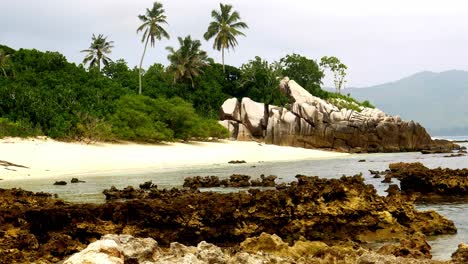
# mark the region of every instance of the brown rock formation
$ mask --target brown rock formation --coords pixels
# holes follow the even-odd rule
[[[406,193],[419,193],[425,196],[443,196],[453,198],[457,196],[462,197],[468,196],[468,169],[454,169],[442,168],[430,169],[426,167],[421,163],[403,163],[393,163],[389,165],[390,171],[387,175],[400,180],[401,190]]]
[[[0,259],[10,263],[39,261],[54,262],[85,248],[90,243],[109,233],[128,234],[138,237],[152,237],[164,247],[175,241],[190,245],[195,245],[204,240],[220,246],[235,246],[247,238],[259,235],[263,232],[276,234],[292,245],[295,240],[321,241],[331,246],[347,241],[354,243],[386,239],[404,238],[413,233],[420,232],[427,235],[451,233],[456,232],[454,223],[434,212],[420,212],[415,210],[412,203],[402,199],[398,194],[387,197],[378,196],[372,186],[364,184],[362,176],[346,177],[339,179],[323,179],[298,175],[298,181],[275,189],[264,190],[252,189],[248,192],[228,193],[200,192],[196,190],[182,189],[162,190],[152,187],[143,190],[130,188],[122,190],[112,189],[105,192],[107,196],[123,199],[123,201],[109,201],[102,205],[88,204],[69,204],[42,193],[37,194],[20,190],[0,190]]]
[[[458,245],[458,249],[451,255],[453,263],[458,264],[464,264],[468,263],[468,245],[463,243]]]
[[[234,98],[228,99],[221,109],[221,123],[231,131],[231,137],[240,140],[258,140],[266,143],[285,146],[292,146],[308,148],[324,148],[347,152],[391,152],[425,150],[447,152],[454,148],[454,144],[447,141],[438,140],[433,141],[427,132],[419,123],[403,121],[397,116],[389,116],[377,109],[361,108],[360,112],[347,109],[339,109],[335,106],[317,97],[313,96],[295,82],[286,78],[281,81],[280,90],[292,99],[292,105],[287,108],[273,106],[255,102],[248,98],[243,98],[240,103]],[[236,115],[239,108],[240,120],[230,117]]]

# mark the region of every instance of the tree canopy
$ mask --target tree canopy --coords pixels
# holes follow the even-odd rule
[[[85,64],[89,63],[89,68],[96,67],[100,72],[101,68],[101,61],[106,67],[112,60],[106,55],[111,53],[111,49],[113,48],[113,41],[107,41],[107,37],[104,37],[101,33],[97,37],[93,33],[91,44],[89,48],[81,51],[87,53],[83,62]]]
[[[220,3],[220,10],[213,10],[211,14],[213,21],[209,25],[207,30],[203,37],[208,40],[214,37],[213,49],[215,49],[222,52],[222,59],[223,71],[225,71],[224,55],[225,49],[234,49],[234,47],[238,45],[237,36],[245,36],[245,34],[240,30],[248,28],[247,24],[239,20],[241,20],[240,16],[238,12],[232,10],[232,5],[224,4]]]

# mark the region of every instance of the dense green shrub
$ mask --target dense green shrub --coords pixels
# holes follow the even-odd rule
[[[36,127],[33,127],[28,121],[20,120],[13,122],[9,120],[6,118],[0,118],[0,137],[5,137],[9,136],[14,137],[22,137],[37,136],[42,135],[42,133],[40,129]]]
[[[180,98],[176,97],[168,99],[164,98],[151,98],[146,96],[134,95],[127,95],[119,99],[116,105],[117,109],[112,118],[113,133],[117,138],[122,139],[153,142],[162,141],[170,141],[176,139],[182,139],[214,137],[223,138],[227,136],[227,131],[216,122],[212,120],[206,120],[199,117],[191,105]]]

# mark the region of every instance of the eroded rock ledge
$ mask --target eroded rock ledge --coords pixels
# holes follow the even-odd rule
[[[313,96],[294,81],[286,78],[281,81],[279,89],[289,97],[292,103],[286,108],[255,102],[248,98],[243,98],[240,103],[235,97],[225,101],[220,110],[221,124],[231,132],[231,137],[238,140],[257,140],[270,144],[308,148],[324,148],[347,152],[394,152],[424,150],[447,152],[452,150],[455,145],[451,142],[440,140],[433,140],[421,125],[413,121],[404,121],[398,116],[390,116],[378,109],[362,108],[362,112],[346,109],[339,109],[335,106],[317,97]]]
[[[128,234],[137,237],[151,237],[165,247],[176,241],[188,245],[196,245],[203,240],[219,246],[236,246],[248,238],[257,236],[264,232],[277,235],[291,245],[300,240],[320,241],[330,246],[343,244],[356,245],[371,241],[391,239],[407,239],[418,232],[427,235],[456,233],[454,223],[433,211],[421,212],[414,209],[412,202],[405,200],[397,193],[384,197],[378,196],[373,186],[364,184],[362,176],[344,177],[337,179],[323,179],[298,175],[297,180],[289,185],[266,190],[251,189],[247,192],[229,193],[201,192],[197,190],[182,189],[160,190],[155,186],[142,185],[145,189],[124,189],[123,201],[109,201],[104,204],[69,204],[43,193],[37,194],[17,189],[0,191],[0,258],[8,263],[37,261],[56,262],[82,249],[105,234]],[[427,248],[420,254],[427,257]]]
[[[426,167],[421,163],[401,163],[393,163],[389,165],[390,170],[387,173],[386,177],[390,177],[399,179],[402,192],[410,194],[422,194],[418,199],[443,198],[468,198],[468,169],[458,169],[440,168],[430,169]]]
[[[423,259],[399,257],[385,254],[380,254],[361,248],[356,249],[349,246],[329,246],[323,242],[313,241],[298,241],[291,246],[284,242],[279,236],[262,233],[260,236],[248,239],[241,243],[237,249],[227,248],[221,248],[204,241],[195,246],[186,246],[177,242],[171,243],[170,248],[161,248],[153,238],[136,238],[129,235],[105,235],[99,240],[90,244],[87,248],[65,260],[64,264],[111,263],[115,264],[134,263],[159,264],[179,263],[202,264],[243,264],[266,263],[302,264],[321,263],[345,263],[368,264],[393,263],[406,264],[422,264],[451,263]],[[462,252],[461,248],[467,245],[460,245],[459,249],[452,257],[453,264],[466,263],[466,252]]]

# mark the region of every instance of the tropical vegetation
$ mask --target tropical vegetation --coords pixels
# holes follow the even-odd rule
[[[329,92],[321,89],[325,69],[333,69],[332,61],[323,59],[319,65],[315,60],[298,54],[287,55],[274,63],[257,56],[239,67],[224,65],[224,54],[221,64],[214,61],[201,47],[201,42],[189,36],[178,38],[179,48],[167,47],[169,66],[156,62],[144,70],[142,66],[148,43],[154,46],[156,41],[170,36],[163,27],[166,23],[166,16],[162,4],[155,2],[152,8],[146,10],[146,14],[137,16],[143,22],[136,32],[143,32],[144,49],[139,65],[131,68],[124,59],[112,60],[109,55],[114,44],[101,34],[93,35],[90,47],[85,50],[86,54],[83,63],[78,65],[68,62],[64,56],[57,52],[43,52],[33,49],[14,49],[0,44],[0,136],[32,136],[43,135],[64,140],[126,140],[150,142],[228,137],[228,131],[217,123],[220,105],[227,99],[249,97],[254,100],[274,105],[288,105],[289,99],[277,90],[280,78],[289,76],[314,95],[333,102],[339,105],[360,111],[362,106],[373,107],[368,102],[360,103],[349,96]],[[240,18],[239,13],[230,6],[221,4],[219,11],[212,11],[212,20],[204,37],[208,39],[214,37],[214,48],[223,51],[237,45],[236,37],[243,34],[240,30],[248,27]],[[141,95],[143,85],[145,89],[145,95]]]
[[[91,44],[89,48],[80,52],[87,52],[87,54],[82,62],[86,65],[89,61],[89,68],[96,67],[100,72],[101,68],[101,61],[106,67],[111,60],[107,55],[111,53],[111,49],[113,48],[113,41],[107,41],[107,37],[104,37],[101,33],[97,37],[93,33]]]
[[[166,30],[163,27],[164,24],[167,24],[165,12],[161,3],[155,1],[151,9],[146,9],[146,15],[139,15],[138,17],[143,24],[140,25],[137,30],[137,33],[144,32],[141,41],[145,44],[143,53],[140,61],[139,70],[139,94],[142,94],[142,66],[148,43],[149,41],[152,48],[154,47],[156,39],[160,41],[163,37],[169,39],[170,37]]]
[[[213,21],[209,25],[204,37],[207,41],[208,40],[214,37],[213,48],[222,52],[222,59],[223,71],[225,71],[225,64],[224,62],[225,50],[234,49],[235,46],[237,46],[238,42],[236,38],[238,36],[245,36],[245,34],[240,30],[248,28],[247,24],[241,21],[240,20],[240,16],[238,12],[232,10],[232,5],[224,4],[220,4],[220,10],[213,10],[211,14]]]

